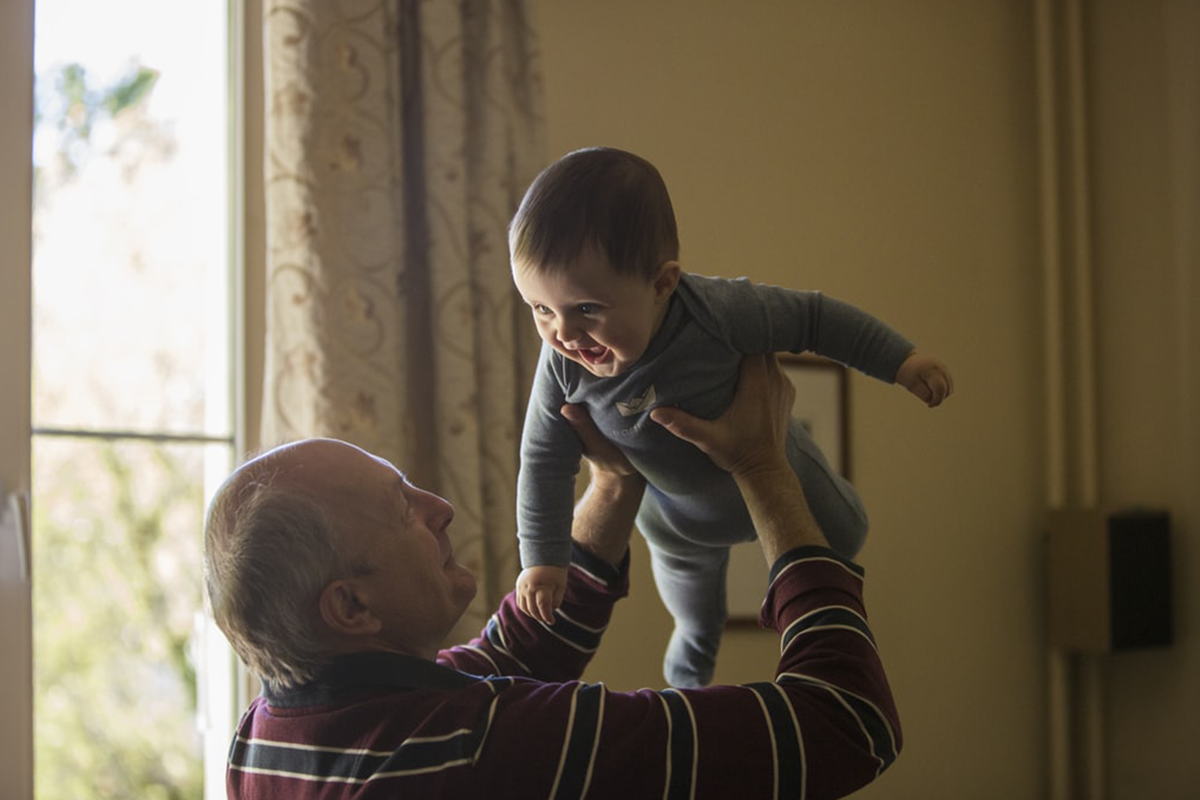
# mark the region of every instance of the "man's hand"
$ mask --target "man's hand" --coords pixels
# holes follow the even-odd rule
[[[619,478],[639,476],[622,451],[600,433],[588,414],[585,407],[580,405],[566,404],[560,410],[563,416],[572,427],[581,440],[585,458],[593,475],[599,474]]]
[[[727,411],[715,420],[705,421],[677,409],[657,408],[651,412],[652,418],[676,435],[694,444],[709,456],[716,465],[730,472],[744,499],[768,565],[773,565],[782,554],[796,547],[807,545],[829,546],[808,507],[801,486],[786,457],[786,432],[795,393],[790,381],[782,374],[774,355],[743,357],[736,394]]]
[[[659,407],[651,410],[651,418],[679,437],[695,445],[709,456],[717,466],[736,475],[766,467],[786,466],[785,441],[787,426],[795,396],[794,387],[783,374],[774,355],[756,355],[743,357],[735,398],[723,414],[714,421],[703,420],[676,408]]]
[[[937,359],[914,352],[908,356],[897,372],[895,379],[897,383],[901,385],[924,402],[931,408],[936,407],[953,393],[953,380],[946,366]]]
[[[523,569],[516,583],[516,598],[519,609],[526,614],[548,625],[555,623],[554,610],[561,606],[565,591],[568,572],[567,568],[551,566],[536,566]]]

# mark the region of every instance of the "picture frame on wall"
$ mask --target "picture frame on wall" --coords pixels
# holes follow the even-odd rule
[[[812,355],[779,354],[780,367],[794,385],[797,392],[792,414],[807,429],[834,469],[849,481],[850,475],[849,372],[843,365]],[[757,540],[734,546],[731,551],[727,577],[728,623],[732,625],[757,624],[758,614],[767,587],[768,569]]]

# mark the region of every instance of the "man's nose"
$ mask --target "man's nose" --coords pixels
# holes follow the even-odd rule
[[[455,509],[451,503],[439,495],[423,490],[417,490],[415,501],[433,525],[447,524],[452,520],[455,514]]]
[[[438,495],[434,495],[437,502],[436,513],[436,519],[441,526],[448,526],[455,516],[455,509],[451,503]]]

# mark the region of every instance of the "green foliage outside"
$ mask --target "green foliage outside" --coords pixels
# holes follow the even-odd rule
[[[57,154],[65,174],[71,177],[81,166],[81,162],[90,152],[93,131],[100,120],[115,120],[127,111],[137,110],[144,99],[150,95],[159,77],[157,71],[141,66],[134,67],[130,73],[111,86],[96,88],[89,85],[87,71],[81,64],[72,63],[63,67],[50,77],[50,85],[39,85],[36,114],[36,125],[52,124],[57,131],[59,139]]]
[[[35,624],[36,790],[37,800],[179,800],[202,797],[202,774],[196,718],[196,674],[188,649],[195,611],[201,606],[198,535],[202,505],[199,453],[179,447],[84,440],[36,440],[33,469],[39,490],[34,521],[35,568],[34,603]]]

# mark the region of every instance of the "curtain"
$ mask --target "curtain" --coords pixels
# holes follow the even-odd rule
[[[267,323],[263,440],[268,445],[310,436],[342,438],[392,461],[418,485],[447,497],[457,508],[450,534],[460,560],[478,575],[480,591],[453,638],[458,642],[477,632],[518,573],[514,521],[518,437],[538,341],[510,279],[505,228],[524,191],[544,162],[540,77],[534,32],[523,0],[268,0],[264,4],[266,137]]]

